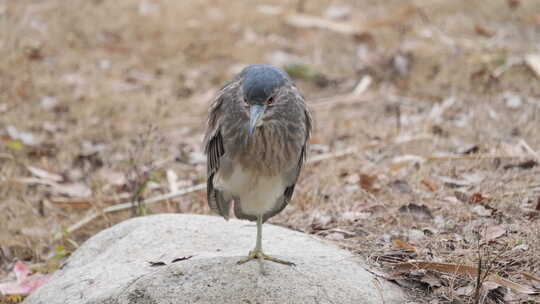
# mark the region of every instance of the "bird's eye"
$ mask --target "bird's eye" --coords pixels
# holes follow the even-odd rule
[[[272,97],[267,100],[267,105],[272,105],[274,102],[274,97]]]

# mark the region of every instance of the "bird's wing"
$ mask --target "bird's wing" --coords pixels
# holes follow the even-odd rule
[[[238,87],[236,82],[231,82],[221,89],[212,103],[207,124],[207,127],[203,143],[205,153],[207,156],[207,199],[210,208],[226,218],[229,216],[230,199],[226,199],[221,191],[214,188],[214,176],[220,168],[221,159],[225,152],[221,129],[221,119],[224,115],[225,107],[224,103],[228,102],[231,97],[233,92]]]
[[[282,211],[291,200],[295,187],[297,181],[302,168],[307,158],[308,144],[312,129],[312,118],[309,109],[305,103],[304,98],[295,87],[292,87],[292,91],[293,95],[301,109],[304,116],[304,120],[303,124],[304,128],[303,141],[301,148],[297,165],[287,174],[288,184],[285,189],[283,195],[279,199],[280,201],[274,206],[276,207],[263,215],[263,221],[265,221],[276,214]]]
[[[287,187],[284,192],[284,196],[287,202],[287,203],[291,200],[297,180],[301,170],[307,158],[308,143],[312,128],[312,118],[310,113],[304,101],[302,96],[299,96],[302,98],[301,105],[302,105],[305,117],[305,134],[304,143],[301,149],[300,158],[299,156],[298,165],[292,170],[295,170],[294,174],[294,178],[292,184]]]

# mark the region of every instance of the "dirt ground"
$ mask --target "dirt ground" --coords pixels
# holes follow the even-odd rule
[[[0,1],[0,280],[10,279],[14,262],[20,259],[39,272],[53,271],[71,251],[93,234],[132,216],[165,212],[208,213],[204,189],[142,207],[108,213],[112,205],[150,198],[205,182],[205,159],[200,147],[209,103],[221,85],[248,63],[269,63],[283,67],[293,76],[312,108],[316,125],[311,144],[311,162],[302,172],[293,203],[269,222],[322,237],[365,258],[374,274],[402,285],[410,292],[412,303],[539,303],[540,265],[540,89],[540,31],[540,1],[510,0],[325,1],[313,0],[275,1],[74,0]],[[100,215],[81,226],[73,226],[95,213]],[[0,303],[14,300],[0,297]]]

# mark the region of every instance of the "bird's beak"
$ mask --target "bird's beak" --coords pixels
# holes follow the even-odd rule
[[[266,109],[266,105],[262,106],[263,105],[251,105],[250,110],[250,120],[248,133],[250,137],[251,136],[258,125],[259,121]]]

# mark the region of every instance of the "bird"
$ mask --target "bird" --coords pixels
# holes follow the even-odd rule
[[[268,255],[262,251],[262,224],[283,210],[291,200],[301,170],[307,157],[308,143],[312,129],[312,117],[304,97],[286,72],[275,66],[263,64],[254,64],[246,67],[231,80],[224,85],[211,103],[203,143],[205,153],[207,157],[207,199],[209,207],[228,221],[232,208],[237,218],[256,222],[257,231],[255,247],[247,256],[236,263],[242,264],[251,260],[259,260],[262,269],[263,260],[294,266],[294,263]]]

